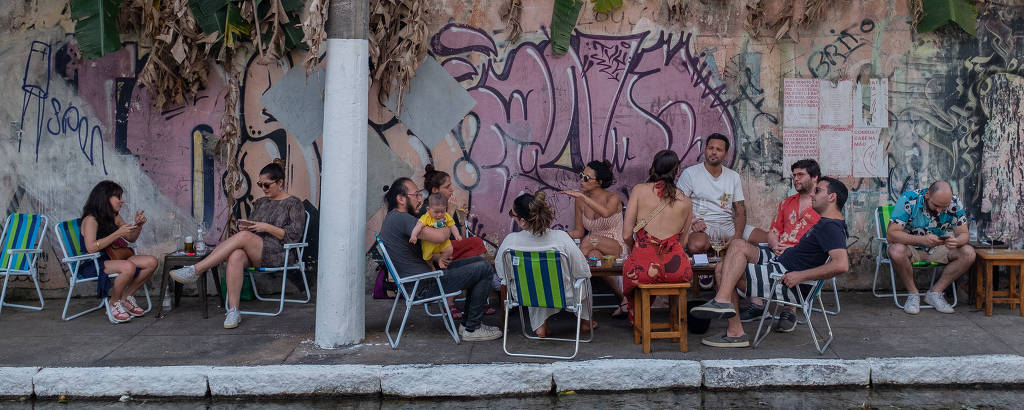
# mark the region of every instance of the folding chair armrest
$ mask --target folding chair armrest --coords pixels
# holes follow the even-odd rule
[[[101,252],[97,252],[93,253],[76,256],[63,258],[61,261],[66,263],[87,260],[95,259],[101,256]]]
[[[9,249],[5,252],[12,254],[22,254],[43,253],[42,249],[41,249],[35,248],[37,249]]]
[[[417,281],[423,279],[438,277],[443,276],[444,271],[440,270],[434,270],[436,271],[427,272],[406,277],[400,278],[398,283],[405,283]]]
[[[284,250],[285,249],[291,249],[307,247],[308,243],[303,242],[305,243],[288,243],[283,245]]]
[[[579,278],[574,282],[573,287],[577,289],[581,289],[583,284],[590,278]]]

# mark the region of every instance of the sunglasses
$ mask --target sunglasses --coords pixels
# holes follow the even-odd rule
[[[589,182],[594,179],[594,178],[588,175],[583,172],[582,171],[579,175],[583,182]]]
[[[513,209],[510,208],[508,212],[508,216],[514,218],[518,217],[516,216],[513,210]]]
[[[256,185],[260,188],[263,189],[267,189],[277,182],[278,181],[269,182],[265,183],[261,181],[257,181]]]

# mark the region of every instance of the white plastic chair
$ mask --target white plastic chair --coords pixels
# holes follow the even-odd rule
[[[769,275],[772,282],[770,283],[771,294],[765,305],[754,339],[753,347],[756,348],[770,333],[772,329],[772,322],[768,321],[769,327],[763,328],[767,318],[773,316],[770,312],[773,303],[779,306],[793,306],[799,308],[803,316],[803,321],[807,326],[819,354],[823,354],[833,340],[833,333],[821,297],[821,292],[826,280],[805,281],[802,285],[812,285],[811,289],[806,296],[799,285],[792,291],[798,296],[798,302],[785,301],[783,295],[785,284],[781,281],[782,273],[773,273]],[[820,312],[827,330],[827,337],[820,337],[815,330],[811,317],[814,312]],[[820,308],[814,308],[813,303],[817,300]],[[764,336],[760,335],[764,329]]]
[[[79,277],[79,271],[85,264],[90,263],[94,264],[96,273],[103,271],[97,259],[101,256],[101,252],[87,253],[81,235],[81,219],[77,218],[55,224],[54,230],[64,256],[60,261],[68,266],[68,291],[61,318],[66,321],[73,319],[94,311],[108,308],[108,298],[104,298],[95,306],[68,317],[70,299],[77,284],[98,281],[99,276],[85,278]],[[142,284],[147,303],[146,314],[153,308],[147,284]],[[112,279],[118,276],[118,274],[107,274]]]
[[[593,297],[584,293],[584,284],[589,284],[588,278],[579,278],[572,285],[576,296],[575,301],[571,301],[565,296],[562,272],[568,271],[572,268],[569,259],[556,250],[536,251],[523,251],[508,249],[502,255],[506,272],[501,272],[509,286],[506,287],[505,315],[503,331],[503,348],[506,354],[511,356],[534,357],[556,359],[572,359],[578,354],[580,342],[589,343],[593,338],[593,326],[590,327],[587,339],[581,339],[581,325],[582,301],[584,297]],[[527,334],[526,321],[523,312],[528,307],[563,309],[576,315],[576,329],[575,338],[535,337]],[[508,313],[515,307],[520,307],[519,312],[523,336],[531,340],[575,342],[572,355],[563,356],[512,352],[508,349]],[[588,286],[587,293],[591,293]]]
[[[45,235],[49,219],[43,214],[28,214],[16,213],[8,216],[4,226],[3,233],[0,237],[0,274],[4,277],[3,286],[0,290],[0,312],[4,306],[34,310],[42,310],[45,304],[39,285],[36,263],[38,257],[42,252],[41,245]],[[32,278],[40,302],[39,306],[24,305],[4,302],[9,281],[12,276],[28,276]]]
[[[461,290],[449,293],[445,292],[440,279],[445,273],[441,270],[437,270],[403,277],[395,268],[379,235],[376,238],[376,244],[387,269],[397,286],[397,294],[386,324],[385,331],[387,338],[392,349],[397,348],[403,333],[410,312],[413,306],[422,304],[428,316],[441,316],[446,329],[453,338],[456,344],[460,343],[457,328],[446,300],[447,297],[459,294]],[[406,305],[401,324],[396,337],[393,338],[390,332],[390,325],[394,317],[395,312],[400,300],[404,300]],[[434,279],[439,291],[437,295],[418,298],[418,292],[420,288],[420,281]],[[427,306],[432,303],[438,303],[441,307],[441,314],[432,314]],[[407,289],[406,284],[412,284],[412,290]]]
[[[277,312],[239,311],[240,314],[265,316],[276,316],[281,313],[285,302],[296,303],[308,303],[311,298],[307,279],[305,273],[305,267],[303,257],[304,251],[308,246],[307,237],[310,215],[306,210],[306,217],[301,243],[284,243],[285,257],[281,267],[260,267],[256,268],[250,267],[245,270],[249,277],[254,295],[259,301],[267,301],[278,302],[279,306]],[[259,294],[254,277],[254,273],[277,273],[281,272],[281,281],[279,298],[263,297]],[[304,287],[305,299],[286,299],[285,294],[288,271],[297,271],[301,277]],[[289,259],[292,254],[295,250],[296,257],[294,263],[289,263]]]

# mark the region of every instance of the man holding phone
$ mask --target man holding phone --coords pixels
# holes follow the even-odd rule
[[[894,271],[910,294],[904,306],[904,311],[909,314],[918,314],[920,310],[920,295],[914,281],[912,263],[917,262],[934,262],[946,264],[941,276],[925,294],[925,302],[944,314],[955,312],[945,299],[942,292],[967,271],[973,263],[976,255],[974,248],[968,245],[969,233],[966,214],[962,203],[947,181],[936,181],[929,188],[904,192],[892,212],[886,235],[889,243],[888,251]]]

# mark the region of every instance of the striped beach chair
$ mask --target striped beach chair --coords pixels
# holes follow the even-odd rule
[[[804,322],[807,326],[819,355],[823,354],[833,340],[833,334],[828,318],[829,314],[825,310],[821,296],[821,292],[827,280],[816,280],[803,282],[801,286],[796,286],[791,292],[787,292],[784,284],[781,280],[783,273],[771,273],[770,277],[771,281],[771,294],[765,305],[752,345],[755,349],[770,333],[773,327],[773,321],[765,319],[775,316],[771,309],[773,304],[778,308],[784,306],[793,306],[798,308]],[[816,311],[821,313],[827,335],[821,335],[815,330],[812,315]],[[794,294],[798,297],[794,300],[786,294]],[[820,308],[813,307],[815,301],[819,304]],[[809,285],[809,289],[803,288]],[[766,322],[769,326],[764,326]]]
[[[35,310],[41,310],[45,305],[39,285],[36,264],[38,257],[42,252],[41,245],[45,235],[48,223],[48,219],[45,215],[16,213],[8,216],[4,226],[3,234],[0,238],[0,274],[4,277],[2,290],[0,290],[0,312],[4,306]],[[34,284],[39,300],[39,306],[23,305],[5,302],[6,292],[12,276],[30,276]]]
[[[586,277],[578,279],[572,284],[576,301],[567,300],[565,293],[566,285],[563,279],[563,273],[571,268],[569,259],[556,250],[536,251],[524,251],[508,249],[501,256],[505,261],[506,272],[501,273],[510,285],[506,288],[505,317],[503,331],[503,348],[506,354],[513,356],[535,357],[557,359],[572,359],[578,354],[580,342],[590,342],[594,336],[592,326],[586,339],[581,339],[581,314],[583,307],[584,285],[589,283]],[[523,311],[528,307],[561,309],[574,313],[577,317],[575,338],[538,337],[528,335],[526,327],[526,319]],[[509,313],[513,307],[520,307],[519,311],[522,333],[526,338],[534,340],[574,342],[574,349],[571,355],[563,356],[513,352],[508,349],[508,319]]]
[[[873,293],[876,298],[892,297],[895,304],[902,310],[903,304],[899,298],[909,296],[910,294],[896,292],[895,273],[887,252],[888,244],[886,234],[894,205],[884,205],[875,209],[875,220],[876,236],[871,240],[879,243],[872,288]],[[878,279],[882,263],[889,265],[891,289],[889,293],[882,292],[878,287]],[[945,265],[937,262],[922,262],[913,262],[913,268],[933,268],[929,288],[933,285]],[[958,302],[955,281],[952,286],[953,300],[951,306],[956,306]],[[920,308],[933,308],[933,305],[921,304]]]
[[[89,282],[95,283],[99,279],[98,275],[91,277],[81,277],[80,272],[83,266],[92,263],[95,267],[95,272],[101,272],[102,268],[98,261],[102,252],[88,253],[85,246],[81,231],[81,219],[77,218],[54,224],[54,231],[64,256],[61,260],[68,268],[68,291],[61,318],[66,321],[76,318],[93,311],[106,308],[108,298],[104,298],[95,306],[81,312],[68,316],[70,300],[76,285]],[[151,298],[148,289],[148,285],[144,284],[142,288],[147,302],[145,312],[149,312],[152,308]],[[111,274],[107,277],[114,278],[118,274]]]

